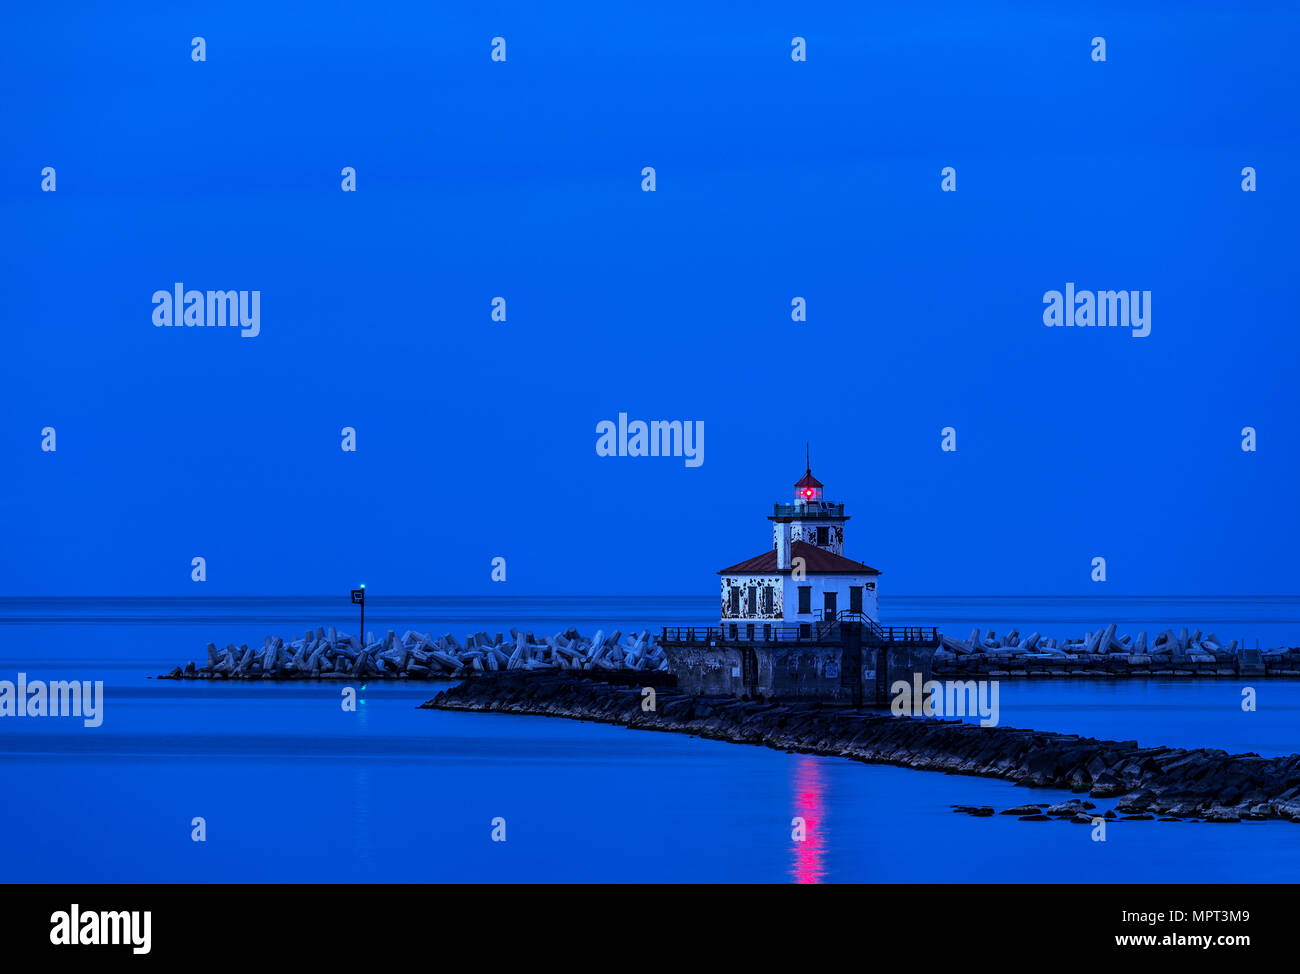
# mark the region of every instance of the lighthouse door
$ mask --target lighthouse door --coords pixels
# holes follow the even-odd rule
[[[828,622],[832,622],[836,619],[837,611],[837,593],[832,591],[828,591],[824,593],[824,612],[823,619]]]
[[[744,691],[752,695],[757,693],[758,686],[758,663],[756,653],[752,648],[745,647],[741,649]]]

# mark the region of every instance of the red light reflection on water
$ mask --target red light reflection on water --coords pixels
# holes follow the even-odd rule
[[[794,816],[804,819],[805,835],[804,841],[791,840],[792,864],[790,872],[793,881],[800,884],[820,884],[825,878],[825,844],[823,840],[824,820],[824,796],[823,765],[817,758],[801,754],[796,760],[794,780]],[[792,835],[796,827],[792,824]]]

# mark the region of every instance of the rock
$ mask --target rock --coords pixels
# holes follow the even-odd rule
[[[1085,806],[1079,801],[1075,800],[1055,804],[1050,806],[1044,810],[1044,814],[1051,816],[1070,816],[1083,811]]]
[[[1235,808],[1223,807],[1213,807],[1205,811],[1203,817],[1205,822],[1224,823],[1236,823],[1241,821],[1241,816],[1239,810]]]
[[[974,650],[968,645],[945,636],[941,636],[941,644],[947,650],[958,656],[972,653]]]

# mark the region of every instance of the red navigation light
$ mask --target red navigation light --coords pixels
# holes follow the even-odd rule
[[[805,498],[812,498],[814,494],[814,490],[811,488],[805,488],[804,493]]]

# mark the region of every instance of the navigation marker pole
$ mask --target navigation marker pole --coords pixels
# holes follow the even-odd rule
[[[363,582],[359,589],[355,589],[351,590],[351,603],[360,605],[360,629],[359,640],[361,644],[361,649],[364,650],[365,646],[364,617],[365,591],[365,585]]]

